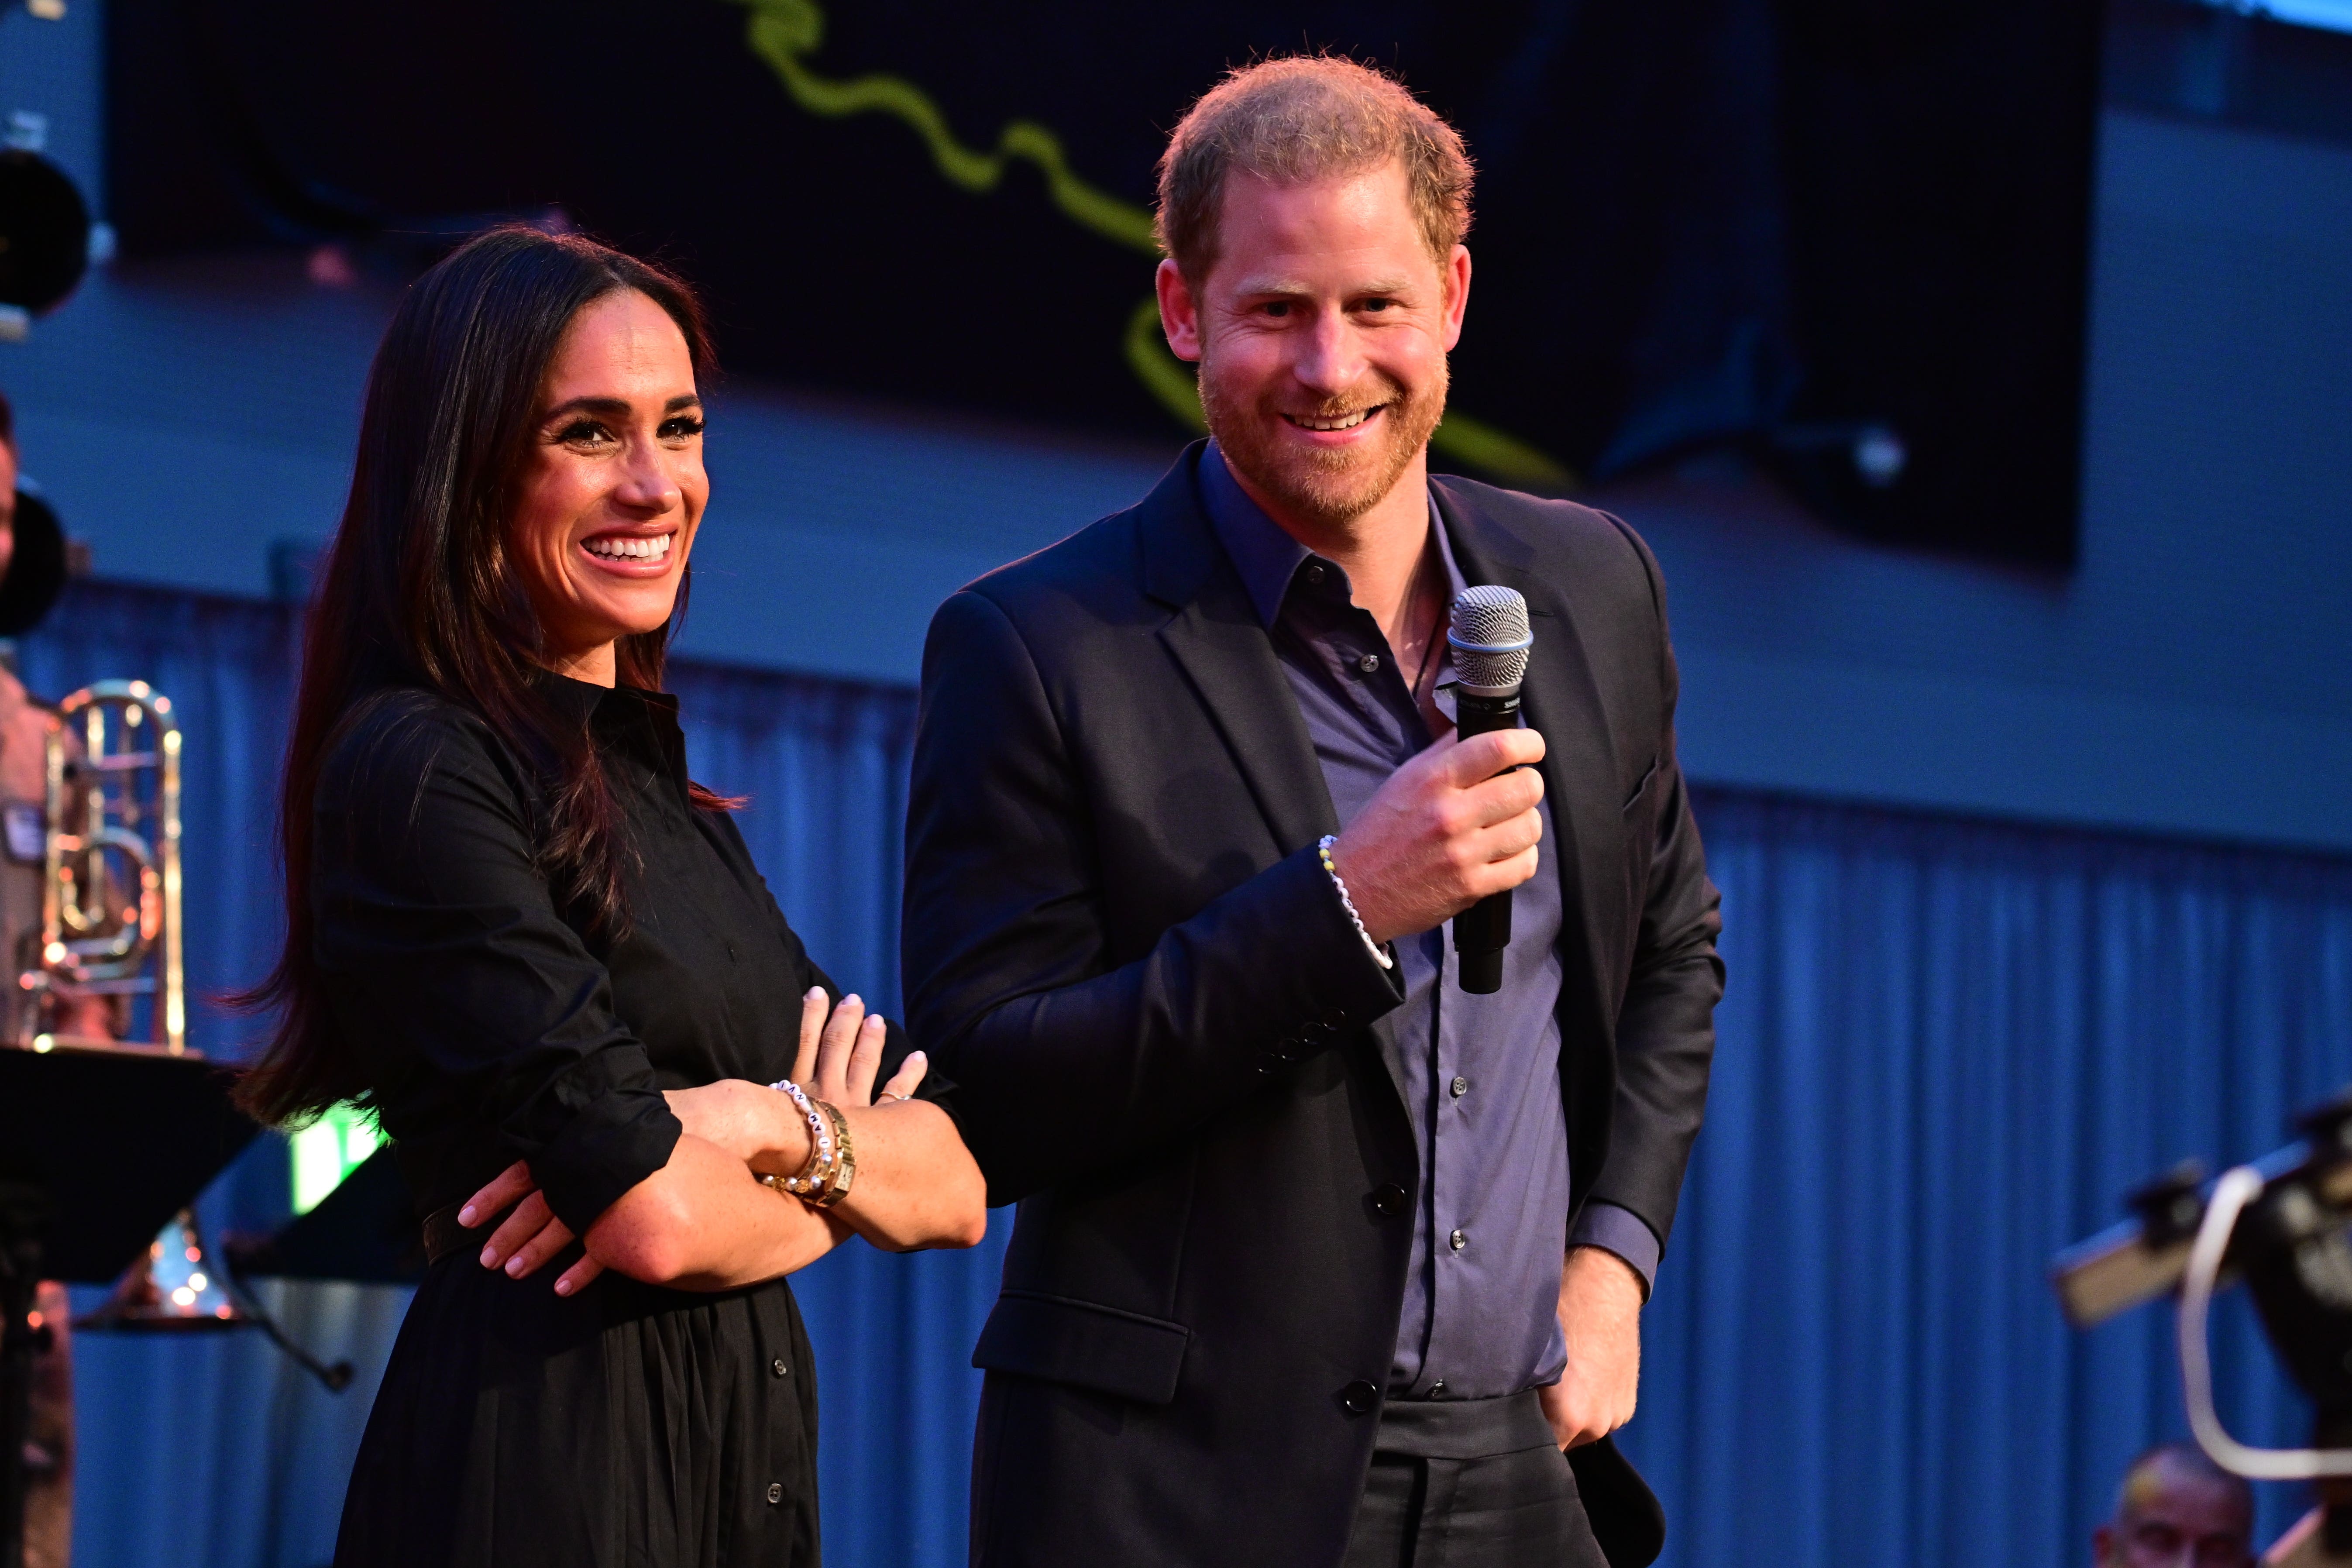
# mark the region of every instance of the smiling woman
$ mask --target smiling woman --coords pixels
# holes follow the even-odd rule
[[[378,1395],[345,1503],[339,1565],[815,1563],[815,1393],[806,1333],[784,1277],[854,1235],[889,1249],[972,1245],[985,1224],[980,1177],[919,1053],[813,963],[753,867],[723,799],[687,778],[676,703],[658,688],[707,498],[698,382],[710,359],[698,306],[676,278],[584,239],[510,228],[478,237],[418,280],[394,317],[372,372],[352,492],[310,618],[282,814],[289,933],[278,970],[254,1001],[281,1009],[274,1040],[239,1092],[257,1115],[284,1121],[352,1101],[377,1113],[412,1191],[430,1260]]]
[[[709,488],[701,459],[703,421],[693,353],[678,322],[649,295],[626,289],[583,306],[566,330],[549,372],[545,409],[524,462],[509,539],[542,635],[548,668],[605,686],[615,680],[612,650],[619,638],[668,625]]]

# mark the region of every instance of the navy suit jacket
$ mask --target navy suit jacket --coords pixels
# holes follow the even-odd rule
[[[976,1564],[1323,1565],[1339,1562],[1367,1471],[1405,1289],[1419,1165],[1382,1030],[1401,994],[1365,952],[1318,861],[1316,841],[1339,826],[1303,721],[1262,624],[1198,501],[1195,445],[1144,501],[963,589],[937,612],[927,645],[909,813],[903,944],[909,1028],[946,1078],[994,1204],[1021,1204],[1000,1296],[973,1357],[987,1374],[974,1459],[971,1556]],[[1432,484],[1465,577],[1516,587],[1528,598],[1537,644],[1523,695],[1528,723],[1540,731],[1564,893],[1561,1079],[1576,1201],[1619,1204],[1666,1237],[1706,1098],[1722,971],[1714,946],[1720,921],[1674,750],[1676,678],[1655,562],[1626,525],[1592,510],[1442,477]],[[1641,1479],[1606,1443],[1572,1456],[1595,1531],[1617,1568],[1655,1556],[1664,1522]]]

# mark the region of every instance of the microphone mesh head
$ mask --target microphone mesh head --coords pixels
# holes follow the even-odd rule
[[[1494,689],[1517,687],[1524,680],[1533,639],[1526,600],[1518,591],[1496,584],[1467,587],[1454,601],[1448,635],[1457,679],[1465,686]]]

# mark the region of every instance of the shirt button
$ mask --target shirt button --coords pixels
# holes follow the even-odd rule
[[[1360,670],[1368,675],[1376,672],[1381,664],[1378,654],[1366,653],[1358,659],[1357,664]]]
[[[1449,1247],[1457,1253],[1467,1246],[1467,1237],[1464,1230],[1457,1228],[1449,1233]]]
[[[1450,1090],[1453,1097],[1459,1098],[1467,1093],[1469,1086],[1468,1080],[1465,1077],[1457,1076],[1451,1080]]]
[[[1431,1385],[1431,1392],[1433,1395],[1442,1393],[1445,1386],[1444,1380],[1441,1378],[1433,1381]]]
[[[784,1488],[778,1482],[772,1482],[766,1489],[766,1500],[771,1505],[782,1502]]]
[[[787,1376],[789,1373],[788,1363],[782,1358],[777,1358],[772,1363],[772,1371],[773,1375],[779,1379]]]

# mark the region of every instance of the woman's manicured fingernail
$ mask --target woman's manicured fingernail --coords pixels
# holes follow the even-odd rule
[[[522,1261],[519,1255],[508,1261],[505,1270],[510,1277],[520,1278]]]
[[[845,1006],[855,1005],[862,1005],[862,999],[856,994],[849,994],[843,998],[841,1005]]]
[[[813,987],[805,994],[804,1001],[811,1002],[822,1002],[826,994],[822,987]]]
[[[569,1296],[574,1288],[572,1282],[567,1278],[558,1279],[554,1287],[555,1292],[561,1296]]]
[[[486,1247],[480,1255],[479,1262],[487,1268],[496,1268],[499,1264],[499,1258],[494,1247]]]
[[[905,1060],[909,1063],[919,1060],[927,1060],[927,1053],[919,1049],[910,1052]]]
[[[476,1223],[476,1210],[470,1205],[461,1209],[457,1217],[462,1227],[471,1228]]]

